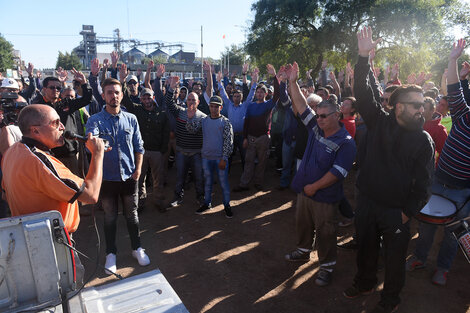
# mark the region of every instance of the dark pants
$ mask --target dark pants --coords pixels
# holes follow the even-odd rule
[[[242,168],[243,171],[245,163],[245,158],[246,150],[243,146],[244,136],[243,138],[243,133],[236,133],[234,134],[233,147],[233,151],[229,159],[229,170],[230,172],[233,155],[234,157],[235,155],[237,150],[239,151],[241,160]]]
[[[380,247],[380,237],[383,236],[383,242],[385,269],[384,287],[381,295],[382,299],[381,302],[385,305],[396,306],[400,301],[399,294],[405,283],[405,264],[407,249],[410,238],[409,222],[402,224],[401,209],[381,207],[362,195],[359,195],[355,218],[355,225],[358,245],[357,260],[358,271],[354,279],[354,284],[359,290],[364,291],[372,289],[377,283],[377,263]]]
[[[115,245],[116,236],[118,209],[118,202],[121,198],[123,209],[123,214],[127,223],[127,227],[131,243],[132,250],[136,250],[141,246],[140,239],[139,221],[137,212],[138,204],[138,182],[130,178],[127,180],[122,182],[107,181],[103,181],[100,196],[104,213],[104,228],[106,244],[106,254],[112,253],[116,254],[117,250],[116,243]]]

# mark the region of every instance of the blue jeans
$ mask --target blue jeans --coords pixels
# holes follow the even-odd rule
[[[132,250],[136,250],[141,246],[138,214],[137,210],[138,204],[138,182],[130,178],[128,180],[116,182],[114,181],[103,181],[102,184],[100,196],[104,213],[104,229],[106,245],[106,254],[112,253],[116,254],[117,248],[115,243],[116,237],[118,210],[118,202],[120,198],[122,202],[123,214],[126,220],[128,232],[130,237]]]
[[[176,163],[177,171],[177,180],[175,190],[175,194],[180,197],[183,197],[184,193],[184,185],[187,174],[190,166],[191,166],[195,180],[196,190],[196,194],[198,199],[203,196],[204,192],[203,185],[201,154],[199,153],[188,155],[178,151],[177,150],[175,159]]]
[[[456,216],[456,220],[469,216],[470,212],[470,201],[465,204],[466,200],[468,200],[470,196],[470,188],[462,189],[450,189],[436,181],[432,184],[432,194],[440,195],[456,203],[457,209],[461,208]],[[444,237],[441,244],[437,260],[437,267],[448,271],[451,267],[454,258],[457,252],[458,247],[458,243],[452,233],[459,225],[451,227],[445,227],[444,232]],[[429,251],[432,246],[436,230],[438,225],[419,223],[419,237],[416,246],[415,255],[420,261],[425,262],[428,256]]]
[[[228,165],[226,165],[225,169],[221,170],[218,168],[219,160],[209,160],[202,157],[202,165],[204,173],[205,185],[205,191],[204,204],[207,205],[211,204],[211,200],[213,183],[213,172],[217,171],[219,182],[221,186],[223,194],[223,201],[224,207],[229,206],[230,200],[230,188],[228,178]]]
[[[280,180],[280,186],[283,187],[289,187],[291,182],[291,177],[292,177],[291,173],[294,171],[295,174],[295,166],[293,169],[294,152],[296,144],[296,142],[292,141],[290,145],[286,144],[285,140],[284,142],[283,140],[282,149],[282,163],[283,167]]]

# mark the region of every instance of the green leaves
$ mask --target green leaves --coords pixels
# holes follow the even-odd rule
[[[13,51],[13,45],[9,42],[0,34],[0,72],[3,72],[7,70],[5,69],[10,69],[14,66],[12,49]]]
[[[66,70],[70,70],[73,68],[79,70],[82,68],[82,64],[79,59],[78,56],[73,53],[68,53],[67,51],[64,55],[63,53],[59,51],[58,60],[57,58],[56,67],[57,68],[61,67]]]

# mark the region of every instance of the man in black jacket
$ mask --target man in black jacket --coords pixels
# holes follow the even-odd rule
[[[347,298],[355,298],[373,291],[377,282],[377,261],[380,239],[382,235],[385,255],[385,277],[381,300],[372,312],[394,312],[400,301],[399,294],[405,282],[405,261],[407,249],[410,238],[409,219],[424,206],[429,196],[428,192],[434,161],[434,145],[430,136],[422,130],[424,106],[424,99],[421,87],[413,85],[401,86],[390,95],[389,103],[393,108],[389,115],[375,100],[370,82],[367,78],[370,71],[369,53],[381,40],[372,41],[372,32],[370,27],[362,30],[358,35],[359,58],[354,71],[354,90],[357,101],[357,109],[363,118],[368,130],[367,139],[367,148],[363,156],[362,165],[357,181],[359,192],[358,205],[355,218],[358,246],[357,263],[358,269],[353,285],[343,292]]]

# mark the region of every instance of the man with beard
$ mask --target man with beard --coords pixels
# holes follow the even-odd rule
[[[144,143],[145,155],[144,153],[142,168],[142,174],[139,180],[139,197],[143,199],[147,198],[147,194],[145,185],[146,175],[149,167],[152,175],[153,189],[152,195],[153,204],[156,205],[160,212],[164,212],[164,208],[161,202],[163,198],[163,181],[162,177],[163,169],[163,156],[166,152],[168,148],[169,136],[170,128],[166,112],[163,111],[161,106],[157,106],[153,98],[154,92],[148,88],[143,88],[141,92],[141,105],[132,102],[128,92],[125,91],[122,103],[130,113],[135,114],[137,118]]]
[[[429,197],[428,188],[431,183],[431,175],[434,164],[434,148],[432,138],[422,128],[424,121],[424,99],[421,87],[414,85],[407,85],[397,88],[390,97],[389,103],[393,108],[390,114],[384,111],[380,104],[375,101],[372,88],[367,77],[370,71],[369,52],[376,47],[380,40],[373,41],[371,27],[362,29],[357,35],[358,41],[359,57],[354,73],[354,91],[357,101],[357,109],[363,118],[368,130],[366,151],[361,156],[361,169],[356,184],[359,190],[358,202],[355,218],[358,245],[357,260],[358,270],[352,286],[344,291],[345,298],[354,298],[373,292],[377,281],[377,260],[382,236],[385,256],[385,271],[384,286],[379,303],[372,312],[394,312],[400,301],[399,294],[405,282],[405,259],[410,236],[409,219],[421,210]]]

